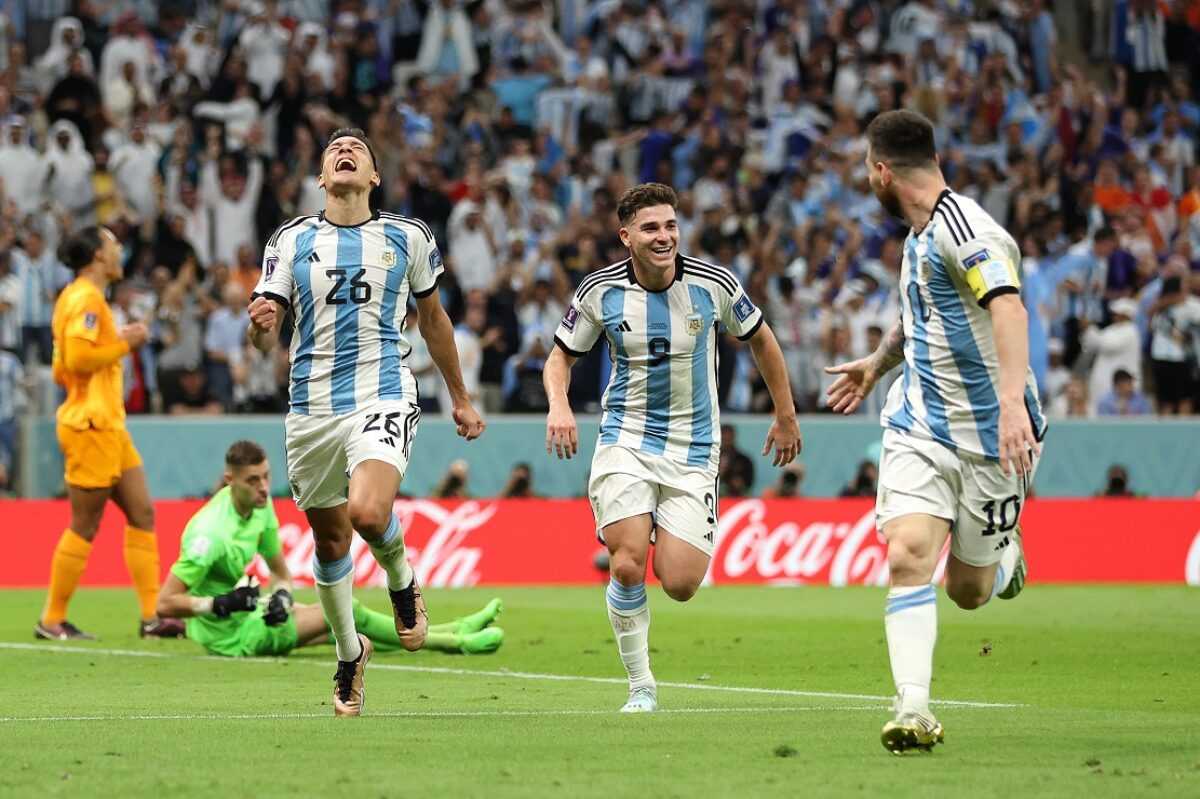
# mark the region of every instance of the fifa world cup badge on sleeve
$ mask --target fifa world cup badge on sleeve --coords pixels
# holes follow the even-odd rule
[[[573,332],[578,318],[578,312],[574,305],[569,305],[563,317],[562,324],[565,329]]]
[[[435,246],[430,253],[429,259],[431,271],[435,274],[443,268],[443,260],[439,250]]]
[[[92,312],[86,313],[84,322],[85,328],[90,330],[95,328],[97,324],[98,318],[96,314]]]
[[[703,327],[703,320],[700,314],[694,313],[686,316],[686,331],[689,335],[698,336],[702,333]]]
[[[271,256],[266,259],[264,266],[265,277],[268,279],[272,276],[279,262],[278,257]]]
[[[743,295],[734,306],[735,313],[739,321],[743,322],[754,312],[754,307],[749,298]]]

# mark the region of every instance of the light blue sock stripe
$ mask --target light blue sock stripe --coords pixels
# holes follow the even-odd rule
[[[886,613],[890,614],[895,612],[936,602],[936,591],[932,585],[917,592],[890,599],[887,602]]]
[[[354,565],[349,553],[341,559],[330,563],[321,562],[314,554],[313,563],[314,581],[325,584],[331,584],[337,582],[353,572]]]
[[[645,596],[645,582],[632,586],[625,586],[611,579],[608,588],[608,592],[618,597],[627,599],[634,598],[639,595]]]
[[[1003,565],[999,565],[997,571],[993,588],[991,594],[993,598],[1001,591],[1006,579],[1006,572]]]
[[[400,525],[397,515],[393,514],[389,525],[383,536],[378,541],[372,542],[368,542],[371,547],[377,549],[383,549],[389,547],[399,537]]]
[[[606,597],[609,604],[616,609],[627,611],[638,610],[646,604],[645,584],[641,583],[635,586],[624,586],[611,579],[606,592]]]
[[[639,598],[633,600],[619,599],[608,593],[607,597],[608,603],[615,609],[626,611],[632,611],[640,609],[646,605],[646,598],[644,594]]]

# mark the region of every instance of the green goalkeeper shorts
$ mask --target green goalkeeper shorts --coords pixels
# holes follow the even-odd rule
[[[204,644],[206,650],[213,655],[232,657],[283,656],[289,654],[298,645],[298,631],[292,615],[282,624],[268,627],[263,618],[264,608],[252,613],[247,614],[238,626],[234,634]]]

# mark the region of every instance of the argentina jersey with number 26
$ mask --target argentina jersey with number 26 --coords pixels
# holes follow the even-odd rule
[[[290,349],[290,404],[292,413],[304,415],[341,415],[381,400],[416,399],[416,384],[405,362],[410,350],[404,327],[409,294],[424,298],[435,291],[444,265],[430,229],[418,220],[376,211],[370,220],[355,226],[338,226],[318,214],[293,219],[279,228],[265,247],[261,278],[252,296],[266,297],[293,311],[296,326]]]
[[[660,455],[691,466],[715,470],[719,455],[716,339],[718,322],[743,341],[751,337],[762,323],[762,312],[749,299],[733,273],[722,267],[681,255],[676,260],[674,281],[662,291],[649,290],[639,285],[630,259],[592,273],[581,282],[556,331],[555,343],[569,355],[582,358],[603,333],[609,345],[612,373],[602,400],[603,412],[598,444],[622,446]]]

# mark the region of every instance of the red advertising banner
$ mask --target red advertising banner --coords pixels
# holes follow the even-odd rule
[[[395,508],[405,530],[409,558],[426,586],[598,584],[607,578],[591,563],[598,550],[590,507],[585,500],[397,500]],[[1200,503],[1191,500],[1032,500],[1021,517],[1032,582],[1148,582],[1200,584]],[[886,547],[875,527],[871,500],[746,500],[723,501],[717,539],[708,580],[711,584],[887,584]],[[50,557],[69,514],[65,500],[0,502],[4,559],[0,559],[0,586],[44,587],[48,577]],[[110,507],[95,544],[82,584],[96,586],[128,585],[122,550],[122,515]],[[276,503],[287,562],[300,584],[311,583],[312,536],[304,517],[289,500]],[[156,502],[162,573],[178,557],[180,533],[202,500]],[[383,575],[366,547],[357,537],[352,550],[359,585],[383,585]],[[261,578],[267,577],[261,563],[254,564]]]

